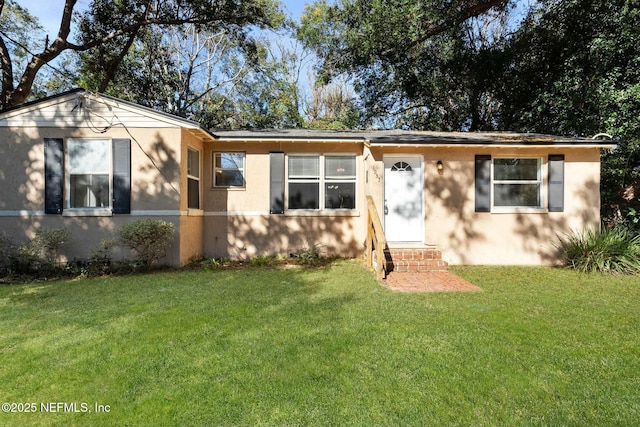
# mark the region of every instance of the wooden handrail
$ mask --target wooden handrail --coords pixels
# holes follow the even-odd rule
[[[386,274],[386,261],[384,252],[386,248],[387,244],[380,218],[373,199],[371,196],[367,196],[367,209],[368,213],[367,226],[367,237],[366,248],[367,264],[369,268],[374,268],[376,273],[377,280],[382,280]],[[373,256],[374,250],[376,255],[376,261],[374,267]]]

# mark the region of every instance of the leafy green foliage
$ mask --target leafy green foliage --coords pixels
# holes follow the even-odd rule
[[[437,130],[485,129],[492,124],[488,114],[495,105],[489,90],[494,81],[496,56],[488,49],[484,40],[500,40],[501,19],[508,15],[510,1],[443,1],[411,2],[402,0],[386,1],[379,0],[341,1],[332,4],[324,0],[319,0],[307,7],[297,36],[305,45],[314,50],[321,60],[320,75],[325,82],[345,73],[351,76],[362,104],[363,123],[381,121],[385,126]],[[477,24],[483,12],[487,14],[487,22]],[[491,27],[492,34],[481,33]]]
[[[136,261],[140,263],[143,267],[148,267],[166,255],[166,251],[169,245],[173,242],[174,232],[174,227],[173,223],[160,220],[145,218],[120,226],[116,231],[117,238],[119,243],[132,249],[136,255]]]
[[[300,264],[305,265],[312,265],[320,263],[322,260],[322,244],[316,243],[311,246],[307,245],[301,249],[291,254],[292,257],[297,260]]]
[[[275,266],[277,262],[277,257],[272,255],[266,254],[261,254],[251,258],[249,264],[254,267],[258,267],[262,268]]]
[[[46,274],[48,270],[56,270],[58,263],[58,252],[61,247],[71,242],[72,238],[70,233],[67,229],[61,228],[59,229],[41,229],[37,230],[34,237],[22,243],[17,245],[7,238],[4,237],[0,239],[0,254],[8,264],[8,270],[23,274],[37,273]]]
[[[192,260],[189,265],[192,268],[198,268],[208,272],[221,269],[232,264],[231,260],[227,258],[201,258]]]
[[[45,257],[46,260],[50,263],[54,263],[56,260],[58,255],[58,251],[63,245],[67,244],[72,240],[71,233],[66,228],[62,228],[58,229],[40,229],[36,231],[35,238],[33,241],[40,255]]]
[[[110,273],[113,269],[113,262],[111,252],[112,248],[116,246],[118,243],[117,239],[114,238],[110,239],[105,239],[101,240],[97,247],[93,250],[86,266],[86,276],[96,276]]]
[[[179,116],[201,120],[204,125],[214,127],[208,115],[209,107],[217,108],[216,96],[239,83],[246,74],[245,63],[255,65],[259,43],[250,32],[250,28],[261,27],[279,28],[284,24],[284,18],[277,1],[257,0],[242,2],[223,1],[199,10],[202,2],[193,0],[177,8],[186,17],[181,24],[169,26],[149,25],[123,36],[105,42],[81,55],[79,71],[85,87],[107,93]],[[139,22],[144,14],[171,14],[176,5],[169,1],[163,5],[166,10],[150,11],[144,2],[131,1],[117,2],[95,0],[92,7],[86,11],[81,22],[80,43],[87,43],[98,34],[108,34],[132,21]],[[229,64],[238,59],[242,65],[239,72],[228,71]],[[203,17],[197,19],[187,18],[190,13]]]
[[[561,252],[563,261],[570,267],[579,271],[586,272],[616,273],[625,274],[640,274],[640,235],[627,227],[618,226],[613,228],[604,227],[599,230],[588,229],[583,232],[571,234],[558,238],[557,246]]]
[[[312,91],[312,97],[307,104],[305,114],[307,118],[309,128],[314,129],[349,130],[357,128],[359,124],[359,113],[355,101],[356,96],[349,84],[347,80],[334,79],[330,84],[323,84],[317,80]]]
[[[248,63],[240,56],[224,64],[223,70],[227,76],[240,76],[234,83],[226,95],[226,102],[228,106],[220,123],[214,123],[209,127],[240,128],[298,128],[304,126],[304,119],[301,114],[300,84],[301,52],[282,43],[262,39],[257,42],[252,64]]]
[[[8,269],[10,265],[10,257],[13,253],[13,242],[8,238],[6,236],[0,235],[0,271]]]
[[[525,131],[550,131],[564,135],[591,135],[604,131],[616,135],[625,135],[630,127],[638,129],[638,89],[640,72],[635,65],[639,60],[636,41],[640,35],[640,16],[632,1],[624,0],[585,2],[572,0],[562,2],[544,1],[530,11],[526,19],[507,45],[506,51],[510,57],[509,68],[505,70],[504,81],[512,83],[504,87],[500,97],[504,100],[501,117],[501,127]]]
[[[500,95],[502,105],[499,118],[499,126],[504,129],[529,132],[541,132],[565,135],[585,136],[606,132],[614,136],[618,147],[602,156],[602,215],[610,224],[624,220],[631,208],[638,208],[637,200],[625,196],[634,186],[638,188],[640,153],[640,55],[637,44],[640,34],[640,12],[637,1],[622,0],[585,2],[574,0],[564,2],[543,1],[529,13],[523,24],[510,40],[505,51],[510,58],[502,78],[504,82]]]

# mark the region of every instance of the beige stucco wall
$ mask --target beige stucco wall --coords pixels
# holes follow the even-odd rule
[[[239,258],[243,259],[262,254],[277,254],[286,256],[291,253],[317,244],[321,244],[324,254],[362,255],[366,236],[366,207],[364,183],[360,177],[365,173],[362,155],[362,143],[324,143],[301,141],[263,142],[245,143],[216,141],[207,149],[205,168],[205,204],[204,251],[207,256]],[[274,151],[296,154],[308,153],[319,154],[356,154],[358,173],[356,210],[352,211],[294,212],[290,211],[281,215],[270,215],[270,160],[269,153]],[[213,153],[243,151],[246,155],[246,188],[214,188],[212,179]]]
[[[180,265],[183,265],[191,259],[204,256],[204,209],[195,210],[188,209],[187,188],[187,152],[190,147],[200,152],[200,175],[202,192],[200,196],[201,209],[203,204],[204,190],[206,187],[204,177],[204,170],[208,168],[205,151],[205,145],[202,140],[198,138],[186,130],[182,129],[182,143],[180,155],[181,159],[185,159],[181,163],[181,170],[180,193],[184,195],[181,199],[180,206],[180,210],[182,214],[180,218]]]
[[[423,243],[438,246],[443,252],[443,256],[450,264],[520,264],[524,265],[553,264],[557,262],[557,254],[553,244],[557,235],[589,227],[599,227],[599,204],[600,166],[598,149],[566,148],[562,149],[546,148],[531,149],[495,148],[426,148],[386,147],[373,149],[370,165],[370,176],[374,177],[368,185],[368,191],[373,195],[382,218],[382,209],[384,186],[383,154],[405,154],[422,155],[424,159],[424,214],[425,226]],[[549,154],[565,154],[565,212],[548,212],[476,213],[474,205],[474,160],[476,154],[489,154],[493,157],[538,157],[543,159],[542,171],[543,181],[542,194],[546,204],[547,190],[547,175],[546,162]],[[444,163],[443,175],[438,174],[436,163],[439,159]]]
[[[29,127],[19,128],[0,128],[0,159],[10,159],[0,171],[0,233],[18,242],[33,236],[38,229],[65,227],[72,231],[74,242],[62,251],[66,259],[87,259],[101,239],[110,237],[119,225],[147,216],[174,222],[176,229],[175,239],[165,263],[180,265],[197,256],[245,258],[263,254],[288,254],[319,243],[326,254],[362,255],[366,236],[366,194],[373,195],[383,222],[384,172],[383,155],[420,155],[424,160],[424,233],[422,243],[442,249],[445,260],[453,264],[553,264],[556,259],[553,245],[556,235],[599,225],[599,189],[600,179],[599,150],[595,148],[444,148],[395,146],[366,148],[363,143],[349,142],[286,141],[272,142],[204,141],[183,128],[123,128],[115,126],[102,135],[85,128]],[[44,158],[43,141],[45,137],[72,138],[132,138],[132,214],[107,217],[72,217],[61,215],[44,215]],[[280,215],[269,215],[269,153],[273,151],[297,154],[354,153],[357,157],[357,205],[354,211],[290,212]],[[565,211],[557,212],[474,213],[474,158],[475,154],[489,154],[493,156],[538,157],[543,159],[543,198],[546,198],[546,160],[549,154],[565,154]],[[246,154],[245,174],[246,186],[242,188],[213,188],[213,152],[241,151]],[[187,147],[201,150],[201,210],[187,209]],[[437,174],[436,163],[440,159],[444,164],[443,175]]]
[[[86,128],[42,128],[30,127],[12,128],[2,127],[0,131],[0,157],[16,161],[5,162],[0,174],[0,233],[19,243],[32,236],[41,228],[68,228],[72,233],[73,241],[62,249],[63,260],[86,259],[103,238],[112,237],[114,229],[122,224],[147,216],[173,222],[176,230],[174,242],[164,262],[174,265],[180,264],[185,256],[179,237],[182,225],[191,231],[194,227],[190,221],[180,221],[181,209],[180,195],[183,178],[180,166],[183,151],[182,134],[180,128],[131,128],[113,127],[105,133],[98,133]],[[117,138],[131,139],[131,167],[132,171],[131,194],[131,215],[116,215],[109,217],[73,217],[64,215],[44,215],[44,138]]]
[[[216,258],[225,257],[236,259],[247,259],[260,255],[277,255],[286,256],[319,244],[324,255],[361,256],[364,251],[364,244],[366,237],[366,229],[361,225],[362,215],[356,216],[299,216],[277,215],[247,215],[235,214],[227,216],[214,216],[206,217],[205,226],[205,248],[208,255]]]

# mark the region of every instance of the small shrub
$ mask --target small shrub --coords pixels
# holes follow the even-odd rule
[[[640,236],[632,230],[623,226],[618,226],[611,228],[603,227],[599,230],[588,229],[581,233],[576,232],[558,238],[556,245],[561,252],[561,256],[564,263],[571,268],[585,272],[594,272],[628,274],[635,274],[640,273]]]
[[[43,270],[55,270],[58,268],[57,261],[59,248],[71,241],[71,235],[69,231],[65,229],[41,229],[36,232],[35,236],[22,244],[11,249],[8,256],[10,268],[16,272],[22,274],[29,274],[38,270],[41,274]]]
[[[103,239],[93,251],[86,268],[86,274],[90,276],[102,275],[111,272],[112,264],[111,249],[119,243],[116,239]]]
[[[250,263],[251,266],[256,267],[269,267],[274,265],[276,261],[276,257],[275,257],[271,255],[264,254],[251,258]]]
[[[121,226],[117,229],[116,233],[119,243],[132,249],[136,255],[135,261],[145,267],[148,267],[166,255],[167,249],[173,240],[174,230],[174,224],[163,220],[145,219],[141,219]]]
[[[322,245],[317,243],[310,247],[307,245],[302,249],[298,251],[291,254],[291,257],[295,258],[300,264],[309,265],[315,264],[319,263],[322,259]]]
[[[35,246],[35,250],[38,256],[44,259],[48,264],[52,265],[56,263],[59,249],[64,245],[71,241],[71,233],[66,229],[62,228],[60,229],[40,229],[36,231],[35,237],[32,241]]]
[[[33,239],[31,239],[17,247],[10,257],[11,268],[17,273],[26,274],[34,271],[41,264],[40,251]]]
[[[221,260],[217,260],[214,258],[208,258],[201,260],[198,265],[206,271],[209,271],[219,269],[223,264]]]
[[[0,235],[0,272],[3,272],[9,269],[10,265],[10,260],[13,255],[15,249],[12,241],[8,238]]]

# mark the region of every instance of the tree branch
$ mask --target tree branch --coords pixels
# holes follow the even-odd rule
[[[124,59],[136,38],[137,36],[137,31],[129,34],[129,38],[121,50],[119,55],[110,62],[109,66],[98,87],[98,92],[104,92],[108,87],[110,82],[114,79],[117,69]]]
[[[64,50],[68,49],[69,44],[66,40],[70,33],[70,28],[73,9],[77,0],[66,0],[64,8],[59,31],[56,39],[51,46],[45,48],[44,52],[34,55],[28,64],[25,71],[22,76],[18,85],[9,98],[4,92],[5,89],[3,85],[3,91],[2,98],[7,100],[6,106],[14,106],[24,103],[30,94],[33,83],[38,72],[42,66],[59,56]]]
[[[0,69],[2,73],[2,81],[1,85],[2,91],[0,94],[0,105],[6,105],[8,96],[13,92],[13,68],[9,51],[4,41],[4,39],[0,38]],[[5,2],[4,0],[0,0],[0,17],[4,9]]]
[[[0,105],[7,105],[8,98],[13,91],[13,68],[9,52],[4,40],[0,37],[0,66],[2,74],[2,80],[0,98]]]
[[[82,44],[75,44],[68,41],[71,30],[73,11],[78,0],[66,0],[58,34],[53,43],[42,52],[34,55],[27,65],[17,87],[13,90],[13,82],[8,86],[6,79],[12,79],[12,74],[6,65],[10,63],[10,56],[7,50],[0,45],[0,66],[3,73],[2,93],[0,95],[0,101],[3,107],[19,105],[25,102],[30,94],[32,86],[39,71],[44,65],[55,59],[67,50],[82,52],[96,47],[125,35],[130,35],[125,47],[130,47],[141,28],[154,25],[211,24],[215,22],[222,23],[250,23],[254,17],[250,15],[225,13],[217,14],[214,20],[205,14],[201,16],[195,11],[190,15],[180,16],[181,10],[177,10],[169,16],[163,17],[149,17],[149,6],[141,19],[107,34]],[[4,5],[4,0],[0,0],[0,5]],[[114,68],[123,60],[120,59]],[[105,84],[104,80],[101,86]]]
[[[4,106],[7,102],[7,97],[13,90],[13,79],[12,81],[13,69],[10,54],[4,40],[0,37],[0,69],[2,73],[2,91],[0,94],[0,105]],[[0,0],[0,17],[4,9],[5,2],[4,0]]]
[[[503,6],[507,4],[509,0],[485,0],[467,7],[462,11],[460,15],[456,16],[456,21],[463,21],[480,15],[486,12],[493,7]],[[407,50],[410,50],[423,43],[432,37],[442,33],[448,29],[451,24],[449,21],[445,21],[429,29],[420,37],[408,43]],[[384,58],[394,50],[390,49],[382,52],[379,57]]]

